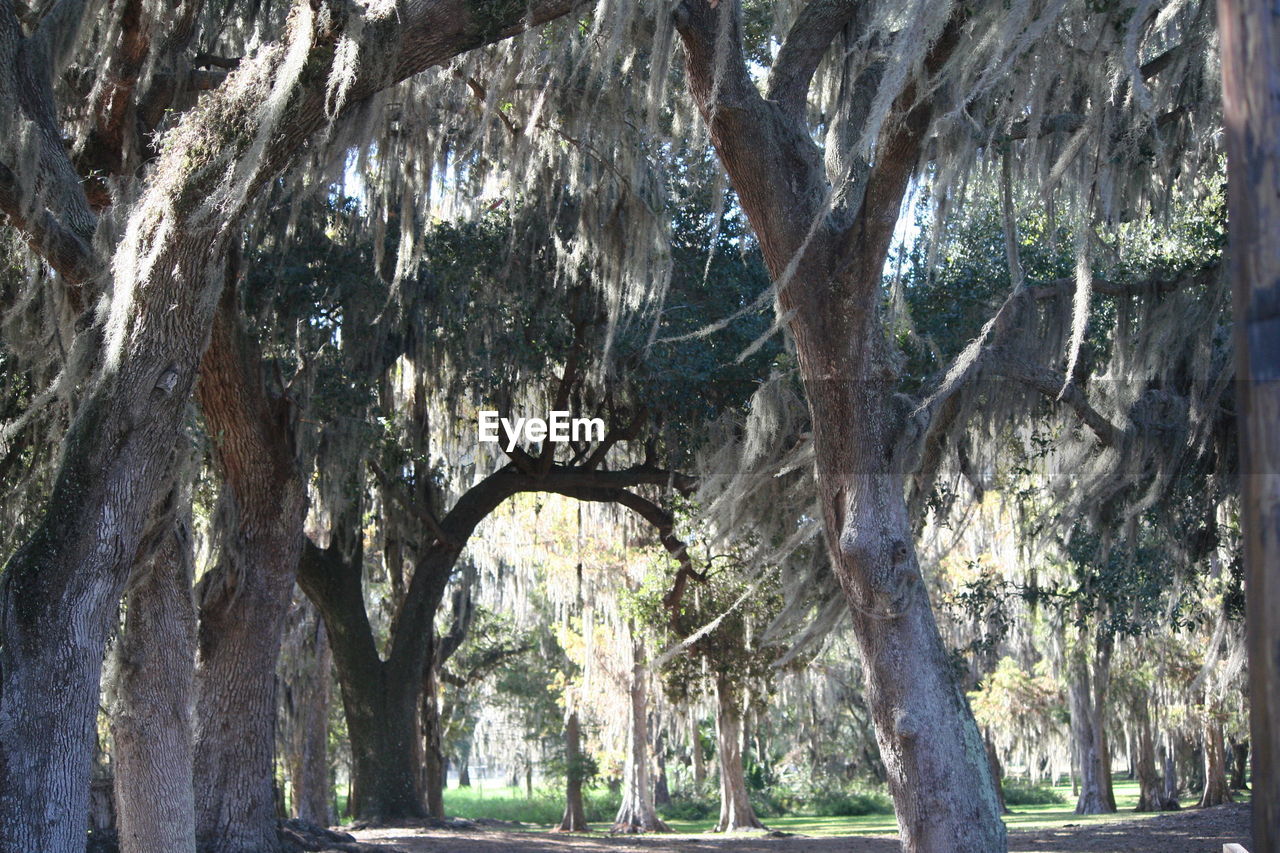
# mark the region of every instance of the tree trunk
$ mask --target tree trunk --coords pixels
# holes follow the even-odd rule
[[[1233,801],[1227,780],[1226,753],[1222,728],[1219,722],[1211,718],[1206,725],[1204,735],[1204,769],[1205,780],[1201,798],[1198,805],[1202,807],[1216,806]]]
[[[166,527],[153,553],[136,569],[125,597],[125,626],[116,647],[117,679],[111,720],[117,826],[121,853],[195,853],[195,803],[192,778],[193,746],[192,738],[193,680],[196,621],[192,592],[193,570],[189,521],[190,495],[187,489],[174,489],[170,498],[186,505],[175,509],[178,521],[166,515],[161,521]]]
[[[633,642],[633,664],[629,690],[629,716],[627,754],[625,765],[622,798],[612,831],[616,833],[669,832],[669,828],[657,815],[653,799],[649,757],[648,706],[648,673],[644,663],[644,644],[636,638]]]
[[[992,778],[995,782],[998,804],[1002,814],[1010,814],[1003,791],[1003,784],[1004,772],[995,745],[990,736],[990,731],[984,731],[984,742],[987,754],[989,766]]]
[[[666,731],[660,731],[655,740],[655,758],[656,768],[655,791],[655,806],[669,805],[671,801],[666,765]]]
[[[1166,809],[1179,809],[1178,798],[1177,764],[1175,745],[1171,735],[1166,734],[1164,743],[1161,749],[1163,770],[1163,797]]]
[[[697,714],[692,714],[690,724],[691,748],[695,789],[700,797],[706,785],[706,769],[701,736],[701,722]]]
[[[1080,773],[1080,789],[1076,809],[1076,814],[1096,814],[1114,812],[1115,806],[1110,781],[1110,756],[1105,730],[1106,697],[1109,679],[1110,643],[1099,637],[1095,654],[1095,665],[1091,667],[1086,649],[1078,649],[1073,656],[1071,683],[1069,689],[1072,734],[1075,745]]]
[[[223,484],[214,525],[220,552],[216,565],[201,580],[198,591],[200,618],[196,677],[197,721],[195,764],[198,845],[202,853],[261,853],[278,849],[274,776],[277,665],[301,551],[307,503],[306,485],[296,458],[292,403],[283,395],[267,391],[258,345],[239,328],[234,263],[215,320],[197,391]]]
[[[566,760],[566,808],[557,831],[568,832],[585,832],[590,830],[585,814],[585,807],[583,797],[583,782],[585,763],[581,748],[579,713],[575,710],[570,712],[566,721],[565,734]]]
[[[1280,46],[1280,25],[1273,4],[1259,0],[1219,0],[1218,11],[1224,92],[1224,120],[1228,158],[1228,194],[1240,444],[1241,520],[1246,571],[1253,794],[1253,842],[1258,851],[1280,850],[1280,653],[1280,511],[1280,335],[1280,258],[1275,237],[1280,228]]]
[[[896,393],[895,361],[879,314],[881,275],[906,190],[927,136],[932,111],[925,78],[905,87],[876,146],[876,162],[848,168],[860,155],[848,150],[828,151],[828,161],[847,164],[830,176],[805,120],[805,97],[817,63],[860,4],[847,4],[848,17],[833,24],[820,16],[841,14],[824,4],[812,4],[794,25],[799,42],[789,41],[771,69],[769,99],[762,97],[743,56],[740,3],[685,0],[677,6],[676,21],[686,52],[686,77],[720,159],[758,237],[772,280],[779,285],[776,307],[792,332],[811,416],[819,499],[832,566],[851,605],[852,622],[862,655],[868,697],[905,850],[922,853],[995,853],[1006,849],[1007,839],[981,736],[940,637],[918,562],[905,497],[906,477],[925,427],[909,402]],[[919,73],[926,78],[937,71],[961,42],[959,14],[932,47]]]
[[[1136,727],[1136,750],[1135,773],[1139,788],[1139,800],[1136,808],[1137,812],[1163,811],[1169,809],[1164,785],[1156,766],[1156,754],[1154,732],[1144,696],[1138,699],[1133,705]]]
[[[433,654],[428,654],[428,659],[424,669],[420,704],[421,752],[423,763],[423,787],[428,816],[438,819],[445,819],[443,793],[446,770],[441,741],[441,722],[439,710],[437,680]],[[433,626],[427,630],[434,635]]]
[[[749,799],[742,758],[743,728],[742,712],[734,688],[722,675],[716,681],[717,725],[717,753],[720,772],[720,816],[714,831],[721,832],[765,828],[756,816]]]
[[[469,739],[461,744],[458,759],[458,788],[467,788],[471,787],[471,781],[469,769],[469,762],[471,750],[471,744]]]
[[[328,753],[328,730],[330,675],[332,656],[322,621],[311,602],[303,598],[294,605],[290,619],[295,628],[288,645],[293,660],[282,661],[284,691],[283,714],[286,761],[291,788],[290,815],[322,827],[334,823]]]
[[[1234,790],[1248,790],[1246,778],[1248,768],[1249,746],[1248,739],[1243,740],[1233,740],[1230,745],[1231,751],[1231,778],[1230,787]]]
[[[323,550],[306,541],[298,581],[323,615],[341,691],[351,747],[353,796],[348,808],[353,817],[376,822],[425,816],[419,769],[419,700],[426,649],[421,637],[415,639],[422,652],[417,658],[402,655],[386,662],[380,658],[364,606],[359,527],[353,520],[335,521],[335,538],[347,545],[335,544]],[[432,568],[421,564],[415,573],[414,582],[425,583]],[[436,606],[444,589],[441,581]]]

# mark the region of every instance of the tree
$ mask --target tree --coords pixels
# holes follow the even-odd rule
[[[1280,661],[1275,654],[1280,606],[1280,438],[1280,382],[1276,381],[1280,363],[1276,332],[1280,262],[1274,237],[1277,225],[1276,192],[1280,112],[1276,107],[1280,61],[1280,32],[1274,14],[1265,4],[1246,0],[1220,0],[1219,9],[1228,164],[1236,354],[1240,399],[1242,525],[1247,569],[1250,688],[1252,714],[1251,745],[1253,756],[1253,839],[1259,850],[1280,850],[1280,676]]]
[[[5,566],[0,597],[0,762],[7,768],[0,786],[0,824],[6,828],[2,849],[69,853],[83,847],[93,714],[105,638],[153,506],[167,482],[182,414],[189,398],[223,282],[219,257],[226,254],[258,189],[297,159],[304,143],[336,116],[396,82],[458,54],[566,13],[571,4],[559,0],[526,7],[476,10],[464,4],[444,2],[415,6],[404,13],[298,4],[280,41],[264,45],[176,124],[134,196],[139,200],[115,216],[126,225],[118,242],[105,236],[107,258],[90,249],[98,223],[60,132],[52,79],[75,46],[86,4],[59,5],[25,32],[11,3],[0,9],[0,96],[4,101],[3,209],[28,242],[59,274],[74,303],[92,304],[108,269],[114,295],[100,365],[65,440],[63,459],[40,525]],[[120,95],[124,114],[89,114],[132,142],[125,123],[136,114],[127,85]],[[145,13],[133,22],[139,37],[156,19]],[[200,4],[181,10],[188,26]],[[353,65],[333,71],[343,56]],[[124,150],[118,159],[135,164]]]
[[[1005,835],[981,737],[950,670],[916,561],[904,497],[904,479],[918,426],[894,393],[891,362],[876,308],[881,274],[907,184],[924,147],[932,109],[931,80],[962,41],[963,14],[958,11],[930,34],[922,73],[895,95],[893,115],[876,143],[877,159],[868,167],[855,165],[852,141],[864,132],[856,121],[838,129],[829,158],[838,171],[829,174],[804,124],[807,91],[821,59],[846,26],[860,28],[858,3],[809,3],[793,25],[770,72],[767,98],[756,89],[743,54],[740,4],[690,0],[679,5],[675,20],[685,48],[687,84],[762,247],[766,264],[778,288],[779,311],[794,338],[811,415],[821,511],[832,563],[848,598],[865,662],[876,728],[896,805],[904,850],[995,851],[1005,848]],[[847,80],[849,109],[862,109],[854,79]],[[866,72],[876,82],[882,70],[875,66]]]

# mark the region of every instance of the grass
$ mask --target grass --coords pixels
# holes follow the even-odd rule
[[[545,829],[558,824],[563,810],[563,798],[558,790],[536,788],[532,799],[520,788],[454,789],[444,792],[447,814],[475,819],[482,817],[524,823],[529,830]],[[1112,781],[1118,809],[1114,814],[1084,816],[1075,814],[1070,784],[1054,788],[1064,801],[1060,803],[1012,806],[1012,814],[1004,816],[1010,830],[1029,830],[1142,818],[1152,816],[1134,812],[1138,797],[1137,783],[1117,775]],[[764,819],[770,829],[811,836],[896,835],[897,827],[892,813],[843,817],[804,816],[798,815]],[[603,788],[587,793],[588,818],[595,830],[608,830],[618,798]],[[717,821],[713,818],[701,820],[666,820],[677,834],[699,834],[711,831]]]

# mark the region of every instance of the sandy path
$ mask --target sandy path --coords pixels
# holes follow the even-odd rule
[[[681,853],[711,853],[728,850],[745,853],[897,853],[899,848],[893,837],[760,837],[656,836],[623,838],[563,836],[541,833],[507,831],[453,831],[404,828],[368,829],[354,833],[363,842],[399,848],[410,853],[501,853],[506,850],[521,853],[649,853],[653,851],[677,851]],[[1230,805],[1206,810],[1190,810],[1147,818],[1010,833],[1009,853],[1220,853],[1223,843],[1236,842],[1249,846],[1249,811],[1247,805]]]

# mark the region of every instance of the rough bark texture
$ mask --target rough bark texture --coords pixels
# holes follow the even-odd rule
[[[577,711],[571,711],[567,717],[565,729],[566,764],[566,808],[557,831],[570,832],[585,832],[590,830],[586,820],[583,796],[583,756],[581,748],[580,723]]]
[[[717,754],[720,771],[720,813],[715,832],[765,828],[756,815],[750,802],[743,765],[742,750],[744,728],[739,697],[727,678],[717,678],[716,697]]]
[[[1253,793],[1253,842],[1259,851],[1280,851],[1280,456],[1280,278],[1280,163],[1280,22],[1273,4],[1260,0],[1218,0],[1224,92],[1224,119],[1227,146],[1230,248],[1240,428],[1241,516],[1246,571]]]
[[[669,828],[657,815],[654,802],[650,765],[648,711],[648,672],[644,663],[645,655],[643,643],[637,640],[633,642],[633,663],[630,683],[628,687],[629,703],[627,757],[624,767],[622,799],[612,829],[614,833],[670,832]]]
[[[532,4],[498,5],[479,16],[474,4],[460,0],[423,0],[352,26],[350,18],[364,7],[343,5],[316,11],[300,3],[286,40],[310,45],[305,66],[281,114],[264,108],[288,51],[276,44],[262,48],[179,122],[147,180],[116,253],[113,316],[103,370],[88,390],[66,439],[59,472],[37,529],[5,566],[0,592],[0,852],[83,853],[89,770],[103,648],[151,510],[168,482],[176,438],[195,379],[222,280],[209,273],[210,259],[222,256],[257,188],[286,168],[313,133],[327,125],[335,42],[343,32],[357,33],[358,71],[346,97],[351,106],[419,71],[568,12],[573,0],[534,0]],[[112,265],[91,255],[84,191],[73,168],[61,168],[67,156],[61,129],[45,119],[56,115],[45,60],[36,86],[19,94],[44,126],[58,168],[21,173],[0,169],[0,202],[29,197],[21,188],[41,180],[53,188],[39,197],[70,200],[11,218],[33,247],[76,282]],[[44,26],[27,39],[11,3],[0,6],[0,94],[5,98],[4,131],[15,131],[17,91],[19,54],[39,59],[50,37]],[[265,147],[253,144],[267,115],[280,118],[264,135]],[[51,15],[54,29],[66,22]]]
[[[165,531],[150,556],[136,569],[125,598],[125,625],[116,647],[117,679],[111,721],[118,839],[122,853],[195,853],[195,805],[192,784],[192,735],[193,679],[196,620],[192,596],[193,568],[188,510],[179,511],[177,522],[165,515]],[[184,489],[177,500],[190,499]]]
[[[675,19],[685,48],[687,80],[720,159],[756,234],[773,281],[780,283],[778,306],[793,336],[812,420],[818,490],[829,553],[848,600],[867,678],[868,696],[905,850],[992,853],[1006,848],[1006,836],[980,733],[952,671],[920,573],[904,495],[906,477],[922,430],[910,403],[895,393],[895,371],[878,311],[881,274],[905,191],[921,154],[931,115],[931,102],[919,78],[905,88],[877,144],[875,162],[859,165],[855,151],[827,151],[827,162],[844,162],[844,171],[830,176],[804,118],[806,93],[817,66],[836,35],[855,22],[860,4],[850,2],[808,3],[792,28],[770,72],[768,99],[761,96],[743,58],[739,3],[683,0]],[[934,74],[961,42],[961,21],[956,19],[932,48],[921,73]],[[863,80],[849,81],[849,103],[856,108]],[[845,135],[855,140],[862,128],[852,115]]]
[[[277,850],[274,774],[277,663],[300,555],[307,504],[305,481],[295,455],[292,402],[267,390],[257,345],[241,331],[233,281],[225,291],[202,366],[198,394],[222,484],[215,526],[220,558],[201,580],[198,592],[200,615],[197,667],[197,732],[195,758],[198,845],[202,853],[246,853]]]

